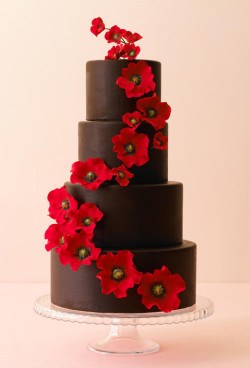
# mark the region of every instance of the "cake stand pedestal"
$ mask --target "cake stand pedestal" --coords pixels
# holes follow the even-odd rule
[[[45,295],[38,298],[35,302],[34,307],[34,311],[38,314],[45,317],[65,321],[92,324],[102,324],[110,326],[109,332],[105,339],[91,342],[88,346],[89,350],[100,353],[113,354],[145,354],[159,351],[160,347],[158,343],[143,339],[139,334],[137,330],[137,325],[158,325],[189,322],[208,317],[213,314],[214,309],[213,302],[206,297],[197,296],[196,305],[192,307],[178,310],[168,313],[159,312],[134,314],[127,313],[121,314],[97,313],[71,310],[59,307],[51,303],[50,295]]]

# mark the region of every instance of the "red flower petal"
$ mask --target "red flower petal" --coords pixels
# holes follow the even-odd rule
[[[155,83],[153,80],[154,76],[152,72],[152,68],[144,61],[140,61],[136,63],[133,62],[129,63],[127,68],[122,68],[122,77],[118,77],[116,82],[121,88],[125,89],[126,95],[128,98],[133,97],[139,97],[146,93],[155,90]]]
[[[77,202],[67,191],[65,186],[64,186],[59,189],[52,190],[48,195],[48,200],[50,203],[49,212],[49,216],[54,219],[59,223],[63,223],[67,221],[67,217],[70,210],[74,210],[78,207],[78,203]]]
[[[103,160],[99,158],[94,159],[88,159],[84,162],[80,161],[75,162],[72,166],[71,172],[72,172],[70,179],[73,184],[78,183],[82,185],[87,189],[96,190],[103,182],[107,180],[111,180],[113,175],[111,171],[105,164]]]
[[[100,256],[96,264],[102,271],[99,272],[97,276],[101,281],[102,287],[102,292],[105,294],[110,294],[112,291],[117,298],[127,297],[127,289],[134,287],[134,283],[139,284],[143,273],[137,271],[132,260],[133,256],[132,252],[125,250],[127,251],[118,251],[116,255],[110,252],[105,255]]]
[[[123,52],[124,50],[123,58],[128,58],[128,60],[132,60],[136,58],[140,52],[140,48],[139,46],[135,46],[134,43],[132,44],[128,44],[124,45]]]
[[[103,22],[102,18],[99,17],[92,20],[92,25],[90,29],[92,33],[96,36],[98,36],[105,28],[105,26]]]
[[[112,169],[112,173],[116,176],[116,181],[122,186],[127,186],[129,183],[129,179],[133,177],[135,175],[128,171],[124,165],[121,165],[120,167]]]
[[[152,124],[156,130],[158,130],[164,128],[165,124],[165,119],[166,121],[169,117],[171,112],[171,107],[165,102],[160,102],[160,100],[158,96],[154,95],[153,97],[149,97],[143,98],[137,101],[137,109],[142,112],[143,120],[144,120]]]
[[[138,134],[129,128],[123,128],[120,133],[120,135],[115,136],[111,139],[114,144],[113,150],[118,153],[117,157],[122,160],[127,167],[131,167],[134,164],[140,166],[144,164],[149,160],[148,153],[148,149],[149,139],[146,135],[142,133]]]
[[[130,43],[133,43],[141,39],[143,37],[137,33],[133,33],[133,34],[129,31],[127,31],[124,35],[123,37]]]
[[[162,132],[159,132],[155,134],[153,141],[153,146],[154,148],[162,150],[166,150],[168,147],[167,148],[168,137],[163,135]]]
[[[97,260],[101,251],[101,248],[95,248],[94,244],[90,242],[93,237],[83,231],[74,235],[66,235],[67,247],[62,249],[59,255],[60,260],[63,265],[70,264],[73,271],[77,271],[78,267],[82,265],[90,265],[92,260]]]
[[[65,238],[66,233],[67,234],[74,234],[75,230],[70,221],[62,224],[54,224],[50,225],[48,229],[46,230],[44,238],[48,240],[48,241],[45,246],[45,250],[49,251],[54,248],[56,248],[56,253],[60,252],[62,248],[67,246]]]
[[[81,229],[87,233],[92,234],[96,225],[96,222],[100,221],[103,216],[103,214],[94,203],[86,203],[82,204],[78,210],[70,212],[68,216],[68,217],[72,219],[72,223],[74,224],[75,229]]]
[[[112,252],[109,252],[105,255],[101,255],[98,260],[98,264],[97,267],[104,270],[106,274],[111,274],[112,268],[112,266],[114,262],[115,256]]]
[[[124,46],[120,44],[116,46],[114,46],[108,51],[108,55],[105,58],[105,60],[110,59],[116,60],[120,58],[122,55],[123,57],[124,51]]]
[[[116,25],[112,27],[111,27],[109,31],[105,33],[105,39],[106,39],[108,43],[113,42],[120,44],[118,43],[120,43],[123,36],[124,35],[126,34],[126,30],[122,29],[121,29]]]
[[[163,266],[161,270],[155,270],[153,274],[148,273],[144,274],[142,278],[141,283],[137,290],[138,294],[142,295],[142,303],[149,309],[154,305],[158,306],[159,310],[166,312],[166,313],[178,308],[180,304],[180,301],[177,294],[185,289],[185,283],[179,274],[171,275],[170,272],[166,266]]]
[[[122,116],[122,119],[124,123],[129,125],[132,129],[136,130],[136,128],[140,125],[142,117],[141,113],[137,111],[132,112],[134,113],[127,113]]]

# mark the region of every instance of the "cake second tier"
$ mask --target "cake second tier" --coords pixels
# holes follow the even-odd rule
[[[78,184],[72,184],[68,181],[66,184],[67,191],[78,201],[79,206],[86,202],[95,203],[104,214],[103,218],[97,225],[94,232],[94,242],[97,247],[104,249],[123,249],[138,248],[167,247],[182,243],[182,220],[183,198],[183,187],[181,183],[175,182],[168,182],[164,184],[139,184],[123,187],[115,184],[111,185],[103,185],[96,191],[89,190]]]
[[[78,126],[78,157],[80,161],[84,161],[90,158],[102,158],[110,168],[121,166],[122,161],[117,158],[117,154],[113,150],[114,145],[112,142],[112,137],[119,135],[122,128],[129,127],[121,121],[94,121],[86,122],[80,122]],[[137,183],[165,183],[168,179],[168,150],[151,149],[153,146],[153,140],[155,133],[155,131],[152,125],[148,123],[143,123],[137,128],[136,132],[146,134],[149,138],[149,161],[145,164],[139,167],[134,165],[128,170],[134,174],[134,176],[130,181],[132,184]],[[167,123],[161,131],[164,135],[168,136],[168,125]]]

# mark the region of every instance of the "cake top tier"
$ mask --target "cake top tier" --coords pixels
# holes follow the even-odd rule
[[[120,120],[125,113],[136,111],[136,105],[137,97],[128,98],[125,89],[120,87],[117,83],[117,79],[123,75],[123,70],[132,65],[136,67],[144,66],[146,64],[150,67],[153,74],[153,81],[155,84],[155,90],[144,94],[143,97],[150,97],[155,93],[161,99],[161,62],[150,60],[135,60],[132,62],[128,60],[120,60],[98,60],[88,61],[86,65],[86,120]],[[140,80],[140,76],[135,70],[135,74],[131,76],[138,79],[138,84],[143,82]]]

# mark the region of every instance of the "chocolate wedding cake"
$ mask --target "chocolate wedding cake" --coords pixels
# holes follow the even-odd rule
[[[162,310],[167,312],[177,308],[184,308],[194,306],[196,297],[196,244],[190,241],[183,240],[183,186],[180,182],[168,181],[168,150],[161,147],[163,141],[156,139],[156,135],[168,137],[168,124],[164,121],[160,128],[152,123],[157,112],[161,116],[160,107],[167,107],[161,102],[161,65],[159,61],[143,60],[133,60],[137,49],[129,37],[131,33],[115,28],[111,33],[114,25],[104,37],[115,40],[117,34],[130,42],[116,46],[116,54],[103,60],[88,61],[86,65],[86,120],[78,124],[78,161],[72,167],[71,182],[66,182],[64,187],[51,191],[48,197],[50,204],[50,214],[57,222],[48,229],[45,236],[48,241],[46,249],[51,250],[51,300],[53,304],[65,308],[84,311],[116,313],[142,313]],[[159,109],[147,106],[144,114],[140,105],[153,101],[156,97]],[[88,214],[80,216],[88,206],[95,209],[95,215]],[[128,52],[126,61],[124,51],[126,45],[133,47],[133,52]],[[129,88],[124,84],[129,73]],[[159,308],[166,299],[167,307]],[[174,286],[177,282],[177,291],[174,296]],[[125,139],[125,133],[133,137]],[[135,110],[141,117],[136,119]],[[135,143],[140,138],[143,144]],[[92,22],[101,23],[100,18]],[[101,28],[97,25],[97,35]],[[147,79],[145,73],[153,77]],[[131,117],[127,124],[126,117]]]

